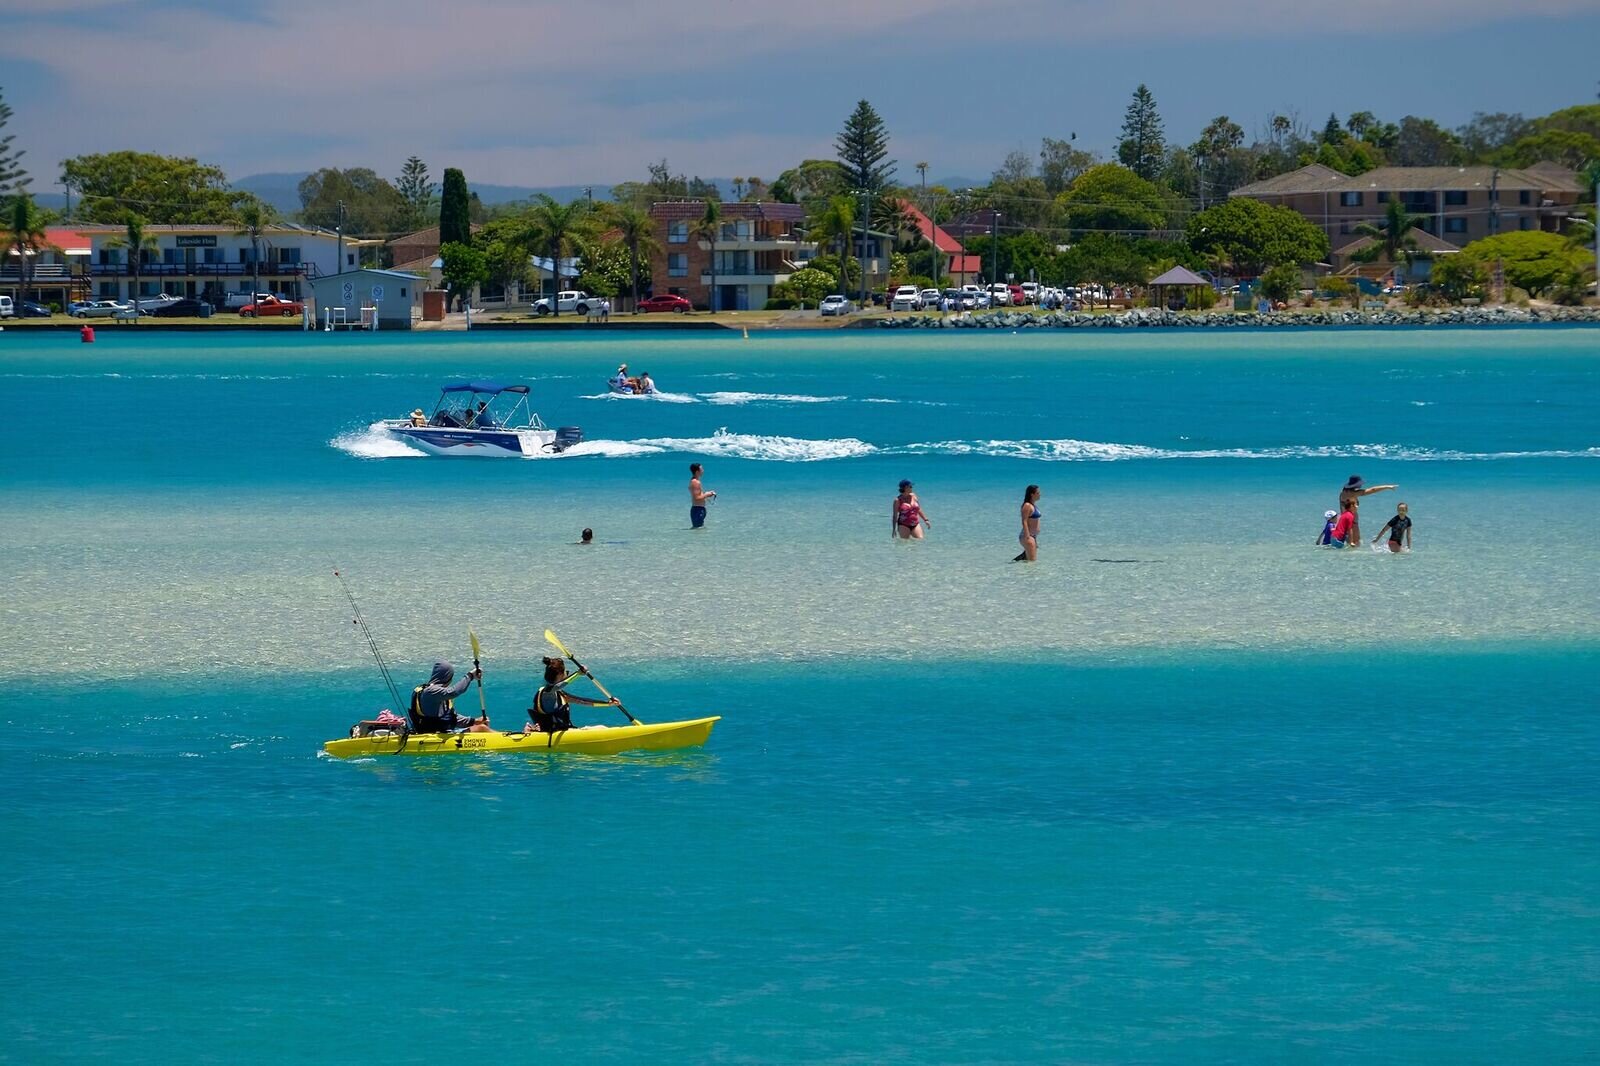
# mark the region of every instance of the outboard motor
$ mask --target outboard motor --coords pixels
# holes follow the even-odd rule
[[[550,446],[553,451],[557,453],[563,452],[574,445],[583,442],[583,433],[580,426],[561,426],[556,429],[555,439]]]

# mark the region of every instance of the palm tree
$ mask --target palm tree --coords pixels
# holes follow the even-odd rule
[[[132,300],[136,317],[140,308],[139,293],[143,252],[157,248],[157,237],[145,233],[145,220],[135,212],[129,211],[124,214],[125,233],[105,241],[108,247],[128,248],[129,252],[129,264],[133,280]]]
[[[1420,226],[1427,216],[1407,213],[1402,202],[1391,199],[1386,207],[1384,222],[1380,225],[1368,222],[1362,222],[1353,227],[1353,232],[1372,239],[1373,244],[1352,255],[1352,259],[1366,264],[1383,259],[1393,266],[1404,261],[1408,270],[1417,258],[1421,257],[1415,237],[1410,231]]]
[[[646,212],[631,204],[614,205],[608,212],[610,223],[618,232],[629,252],[633,305],[633,314],[638,315],[639,291],[639,265],[642,256],[650,255],[659,250],[660,246],[654,235],[654,222]]]
[[[830,198],[812,222],[811,236],[824,240],[837,239],[839,248],[839,293],[848,294],[849,290],[847,271],[856,216],[856,200],[848,195],[838,195]]]
[[[579,239],[593,228],[586,201],[579,199],[563,206],[547,194],[540,193],[525,217],[524,238],[532,248],[545,250],[551,259],[553,276],[557,294],[561,291],[561,259],[574,249]],[[552,300],[552,310],[559,317],[559,298]]]
[[[21,280],[20,298],[25,301],[29,297],[35,264],[38,254],[53,247],[48,242],[45,228],[54,218],[53,213],[37,207],[27,192],[20,192],[12,201],[4,219],[4,232],[5,249],[8,254],[13,251],[18,255]]]
[[[259,290],[260,241],[266,228],[273,222],[272,208],[252,197],[238,204],[234,212],[234,219],[237,226],[236,235],[249,236],[251,243],[252,253],[251,258],[252,276],[251,302],[255,302],[255,295]]]
[[[708,196],[705,201],[705,209],[701,218],[694,228],[694,233],[697,238],[708,241],[710,249],[710,267],[711,283],[708,304],[710,311],[714,313],[719,310],[717,283],[717,241],[721,224],[720,202]]]

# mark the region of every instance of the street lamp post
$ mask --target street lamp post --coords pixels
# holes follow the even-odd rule
[[[336,227],[337,245],[337,266],[336,273],[343,274],[344,258],[342,248],[342,230],[345,217],[345,202],[341,200],[337,202],[338,216],[338,223]]]

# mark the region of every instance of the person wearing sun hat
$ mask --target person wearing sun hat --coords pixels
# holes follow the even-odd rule
[[[1328,510],[1324,513],[1325,524],[1318,538],[1314,543],[1318,546],[1328,546],[1331,542],[1331,534],[1338,516],[1338,511]]]
[[[1357,516],[1350,530],[1348,541],[1351,546],[1360,546],[1359,512],[1358,507],[1360,497],[1378,492],[1398,489],[1396,484],[1366,486],[1362,477],[1355,473],[1348,478],[1339,495],[1339,509],[1341,513],[1348,510]]]

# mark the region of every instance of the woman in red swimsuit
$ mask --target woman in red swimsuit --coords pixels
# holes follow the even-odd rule
[[[925,528],[929,523],[929,517],[923,510],[917,497],[913,490],[913,483],[908,480],[902,480],[899,485],[899,494],[891,501],[892,536],[904,539],[923,539],[925,535]]]

